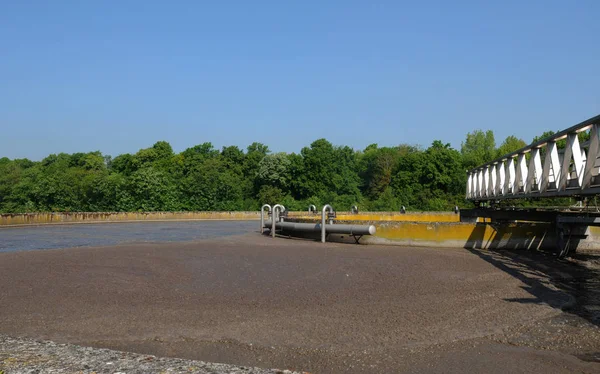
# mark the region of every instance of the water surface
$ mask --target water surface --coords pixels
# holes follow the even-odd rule
[[[177,242],[216,238],[226,236],[242,234],[258,230],[259,223],[252,221],[186,221],[184,222],[152,222],[58,225],[0,228],[0,252],[4,252],[94,246],[106,246],[127,243],[152,242]]]

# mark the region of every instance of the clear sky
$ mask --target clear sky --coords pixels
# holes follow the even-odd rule
[[[513,134],[527,141],[548,129],[560,130],[600,113],[600,0],[488,1],[260,1],[127,1],[0,0],[0,157],[41,159],[50,153],[100,151],[113,156],[151,146],[157,140],[167,140],[177,152],[210,140],[218,149],[224,145],[246,146],[258,140],[276,151],[296,152],[322,136],[333,143],[361,149],[372,143],[389,146],[404,143],[428,145],[437,138],[459,148],[467,132],[477,129],[493,129],[498,143]]]

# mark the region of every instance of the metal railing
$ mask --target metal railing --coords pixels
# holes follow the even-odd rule
[[[600,140],[599,136],[600,114],[574,126],[475,168],[467,172],[466,200],[480,201],[537,197],[549,197],[586,196],[600,194],[600,161]],[[589,131],[589,141],[584,144],[580,144],[578,133]],[[566,144],[564,152],[559,152],[556,142],[566,138]]]

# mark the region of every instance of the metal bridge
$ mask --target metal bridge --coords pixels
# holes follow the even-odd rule
[[[582,200],[587,197],[600,194],[600,114],[553,135],[468,171],[466,191],[466,199],[473,202],[477,208],[461,210],[461,221],[477,222],[479,218],[489,219],[494,224],[506,224],[512,222],[541,222],[550,224],[549,235],[553,235],[560,258],[567,255],[571,251],[576,249],[580,240],[585,240],[589,234],[589,226],[600,226],[600,211],[581,210],[577,212],[562,209],[513,209],[498,209],[495,204],[503,199],[573,197]],[[566,143],[564,149],[558,150],[557,142],[564,139]],[[589,134],[589,139],[582,143],[579,136],[583,133]],[[488,208],[479,208],[482,202],[487,202]]]
[[[468,171],[468,176],[466,190],[466,199],[478,203],[485,201],[494,201],[504,199],[543,197],[581,197],[600,194],[600,161],[600,140],[599,135],[600,115],[594,117],[532,144]],[[580,143],[578,134],[589,131],[589,141]],[[557,149],[557,141],[566,139],[566,146],[564,152]]]

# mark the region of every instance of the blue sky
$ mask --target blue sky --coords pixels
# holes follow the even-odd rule
[[[547,129],[560,130],[600,113],[599,1],[393,1],[108,1],[0,1],[0,157],[40,159],[51,153],[99,150],[112,156],[146,147],[161,139],[171,143],[176,152],[210,140],[218,149],[224,145],[246,146],[255,141],[266,143],[273,151],[296,152],[322,136],[335,144],[361,149],[372,143],[388,146],[404,143],[425,145],[438,138],[459,148],[467,132],[477,129],[493,129],[498,143],[511,134],[528,141]]]

